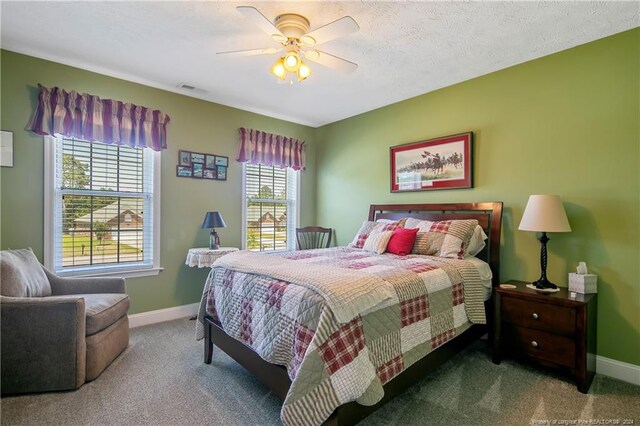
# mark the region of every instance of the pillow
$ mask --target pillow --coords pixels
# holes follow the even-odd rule
[[[440,257],[459,259],[463,259],[472,236],[478,223],[476,219],[466,220],[452,220],[431,222],[408,219],[406,223],[407,228],[416,226],[419,230],[412,252],[416,254],[433,255]]]
[[[366,251],[372,252],[378,254],[384,253],[390,240],[392,236],[395,231],[379,231],[375,230],[370,233],[364,244],[363,249]]]
[[[405,256],[410,253],[415,242],[417,234],[419,230],[418,228],[409,229],[405,228],[397,228],[393,233],[386,248],[387,252],[402,256]]]
[[[418,228],[420,233],[421,232],[427,232],[431,226],[434,222],[433,221],[416,219],[417,218],[407,218],[405,221],[405,227],[408,228]]]
[[[375,222],[379,224],[391,224],[395,223],[399,224],[399,227],[404,227],[404,225],[407,220],[407,218],[402,218],[398,220],[389,219],[385,219],[384,218],[380,219],[377,219]]]
[[[436,255],[440,247],[442,246],[445,234],[443,234],[424,232],[418,232],[413,246],[411,252],[412,254],[429,255]]]
[[[467,249],[466,256],[475,256],[483,250],[486,245],[485,240],[489,239],[488,238],[483,229],[479,224],[475,229],[470,241]]]
[[[402,226],[403,220],[399,221],[386,223],[387,222],[378,222],[364,221],[361,227],[357,233],[353,240],[348,247],[363,248],[366,241],[369,235],[374,231],[393,231],[398,228]]]
[[[17,297],[43,297],[51,295],[51,287],[48,279],[38,260],[30,248],[28,249],[6,250],[0,252],[0,294],[4,296]]]

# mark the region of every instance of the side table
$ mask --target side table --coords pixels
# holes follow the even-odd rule
[[[238,251],[240,249],[233,247],[221,247],[217,249],[211,249],[204,247],[206,248],[193,248],[189,249],[185,263],[188,267],[210,268],[217,259],[227,254]],[[189,320],[195,320],[197,316],[189,317]]]
[[[569,372],[574,378],[580,392],[587,393],[595,373],[597,316],[597,294],[578,294],[572,299],[565,287],[554,293],[540,293],[526,287],[526,283],[517,281],[507,281],[516,287],[511,289],[496,287],[494,295],[494,322],[493,361],[498,365],[504,355],[513,355],[530,360],[542,365]]]
[[[239,249],[234,247],[223,247],[213,250],[214,249],[204,248],[193,248],[189,249],[185,263],[188,267],[210,268],[218,258],[229,253],[239,251]]]

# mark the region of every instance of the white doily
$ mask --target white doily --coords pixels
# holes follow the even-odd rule
[[[188,267],[210,268],[217,259],[226,254],[240,250],[234,247],[221,247],[218,249],[214,250],[207,248],[193,248],[189,250],[185,263]]]

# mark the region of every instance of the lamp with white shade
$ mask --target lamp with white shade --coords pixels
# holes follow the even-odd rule
[[[540,257],[541,267],[541,275],[539,279],[532,283],[536,288],[543,289],[554,289],[558,287],[549,281],[546,276],[547,258],[547,250],[546,246],[548,241],[547,232],[570,232],[571,230],[562,202],[559,196],[555,195],[531,195],[528,201],[518,229],[528,231],[540,232],[543,234],[539,238],[541,245],[541,253]]]

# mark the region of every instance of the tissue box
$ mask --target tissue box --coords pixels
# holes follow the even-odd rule
[[[597,293],[597,275],[591,274],[585,274],[569,273],[569,291],[584,294]]]

